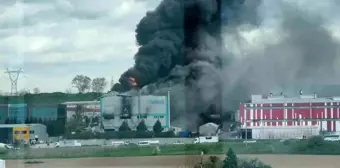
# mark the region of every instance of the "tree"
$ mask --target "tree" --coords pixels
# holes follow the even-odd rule
[[[76,132],[82,132],[87,126],[85,122],[84,121],[84,115],[83,117],[84,107],[81,105],[76,105],[75,114],[74,113],[73,118],[68,121],[65,128],[67,133]]]
[[[159,120],[157,120],[153,127],[154,134],[155,132],[157,134],[162,132],[163,130],[161,123]]]
[[[73,78],[72,83],[74,86],[75,87],[77,88],[79,93],[83,93],[88,90],[90,89],[91,83],[91,78],[87,76],[81,75],[77,75],[77,76]]]
[[[102,93],[104,90],[107,84],[107,83],[106,79],[102,77],[99,77],[92,80],[92,90],[93,92]]]
[[[130,131],[131,130],[127,122],[125,121],[124,120],[122,124],[119,128],[119,131],[125,132],[123,131]]]
[[[226,157],[223,162],[223,168],[237,168],[238,166],[238,159],[236,155],[230,147],[227,153]]]
[[[40,93],[40,89],[38,88],[34,88],[33,91],[34,94],[39,94]]]
[[[30,90],[26,89],[21,89],[18,94],[20,95],[18,96],[23,96],[30,93]]]
[[[147,127],[144,120],[142,120],[138,125],[136,129],[138,130],[136,131],[142,132],[146,132],[147,131]]]

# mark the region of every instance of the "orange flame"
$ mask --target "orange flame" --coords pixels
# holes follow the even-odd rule
[[[135,80],[135,78],[131,77],[129,77],[129,83],[133,86],[137,86],[137,84]]]

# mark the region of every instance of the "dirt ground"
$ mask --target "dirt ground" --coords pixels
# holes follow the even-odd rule
[[[44,163],[32,165],[23,165],[25,161],[6,161],[6,168],[61,168],[110,168],[114,167],[135,168],[171,168],[189,168],[192,163],[200,160],[200,156],[154,156],[150,157],[132,157],[110,158],[91,158],[69,159],[44,159],[42,160]],[[327,156],[285,155],[237,155],[240,157],[255,157],[270,165],[274,168],[340,168],[340,156]]]

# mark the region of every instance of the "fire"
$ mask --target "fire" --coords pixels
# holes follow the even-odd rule
[[[135,78],[131,77],[129,77],[129,83],[133,86],[137,86],[137,84],[135,80]]]

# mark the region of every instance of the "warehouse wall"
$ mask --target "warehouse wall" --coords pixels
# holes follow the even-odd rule
[[[340,102],[314,102],[312,103],[279,103],[255,104],[249,103],[245,104],[241,104],[239,108],[240,122],[244,124],[244,120],[253,120],[270,119],[274,120],[293,119],[324,119],[331,118],[340,119]],[[248,122],[247,125],[248,127],[253,126],[270,126],[291,126],[318,125],[318,121],[307,121],[299,122],[289,121],[285,122],[281,121],[277,122],[273,121],[263,122]],[[340,121],[322,121],[321,126],[327,131],[340,131]]]
[[[252,138],[255,139],[296,139],[301,138],[304,136],[309,137],[319,135],[320,128],[317,126],[297,126],[283,127],[270,126],[266,127],[252,127],[251,130]]]

